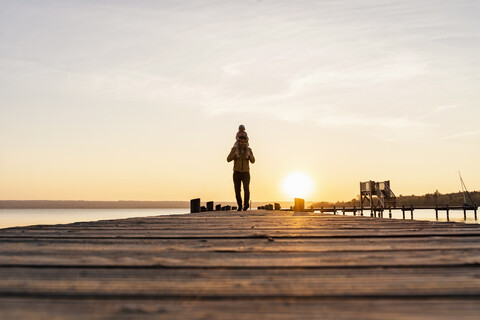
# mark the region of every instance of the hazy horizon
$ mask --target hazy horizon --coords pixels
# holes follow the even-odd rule
[[[9,202],[93,202],[91,203],[100,202],[109,202],[113,203],[117,202],[160,203],[182,203],[184,202],[189,205],[191,199],[175,200],[144,200],[132,199],[110,200],[101,200],[79,199],[62,199],[64,200],[54,199],[0,199],[0,203]],[[319,199],[304,198],[306,203],[323,202],[347,202],[355,199],[359,202],[359,193],[356,196],[349,199],[338,199],[331,201]],[[294,203],[294,197],[291,200],[287,199],[252,200],[253,203],[272,203],[276,202],[281,203]],[[205,203],[209,201],[213,201],[216,203],[236,203],[236,199],[201,199],[201,203]],[[396,195],[397,198],[414,196],[415,197],[420,197],[433,194],[436,190],[433,192],[428,192],[424,194],[402,194]],[[461,190],[448,193],[443,193],[439,191],[441,195],[456,194],[462,194]],[[466,190],[471,193],[480,192],[476,190]],[[451,204],[455,206],[455,203]]]
[[[199,197],[203,199],[233,199],[232,164],[225,162],[240,124],[245,124],[256,161],[251,167],[251,199],[291,199],[281,188],[285,177],[293,172],[304,172],[314,184],[307,198],[317,201],[349,200],[358,195],[359,181],[390,180],[395,195],[456,192],[460,189],[459,170],[469,190],[480,190],[479,149],[480,87],[480,2],[435,0],[417,1],[344,0],[336,1],[171,1],[69,1],[49,0],[38,2],[20,0],[0,3],[0,199],[38,199],[106,201],[133,199],[140,201],[179,201]]]

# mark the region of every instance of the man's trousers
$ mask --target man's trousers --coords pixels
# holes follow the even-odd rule
[[[246,172],[234,171],[233,176],[234,185],[236,198],[237,202],[239,208],[242,208],[241,185],[243,181],[244,197],[244,206],[249,204],[250,198],[249,183],[250,185],[250,173]]]

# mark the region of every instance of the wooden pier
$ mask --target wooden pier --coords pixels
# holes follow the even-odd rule
[[[68,224],[4,229],[0,231],[0,319],[317,319],[478,319],[480,312],[480,224],[381,219],[363,216],[347,216],[316,213],[255,210],[241,213],[225,211]]]
[[[355,206],[351,207],[340,206],[326,207],[304,209],[303,211],[309,212],[332,213],[334,214],[341,213],[345,216],[345,213],[353,213],[354,216],[358,215],[362,216],[369,213],[371,217],[379,217],[383,218],[386,211],[389,215],[387,216],[392,219],[392,211],[401,210],[402,212],[403,219],[407,218],[405,213],[410,214],[410,218],[413,219],[413,214],[415,210],[434,210],[437,221],[439,218],[439,213],[444,212],[448,222],[450,211],[463,211],[465,221],[467,218],[467,212],[471,211],[475,220],[477,220],[477,216],[478,206],[452,206],[448,205],[442,206],[417,206],[409,205],[411,206],[393,207],[384,208],[380,207],[359,207]]]

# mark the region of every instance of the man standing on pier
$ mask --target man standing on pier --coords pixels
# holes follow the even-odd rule
[[[227,158],[227,162],[234,160],[233,173],[233,178],[236,198],[238,206],[238,211],[242,210],[241,185],[243,182],[244,196],[244,201],[243,210],[245,211],[249,208],[250,194],[249,187],[250,181],[249,162],[254,163],[255,159],[252,150],[247,146],[247,142],[244,138],[239,140],[240,146],[240,151],[239,155],[236,155],[236,147],[232,148]],[[245,151],[247,147],[249,151],[249,156]]]

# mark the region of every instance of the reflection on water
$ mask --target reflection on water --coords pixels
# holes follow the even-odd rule
[[[78,222],[117,219],[152,216],[178,214],[184,214],[189,212],[189,208],[164,208],[160,209],[0,209],[0,229],[9,227],[34,225],[43,224],[62,224]],[[452,210],[449,214],[451,222],[479,223],[479,221],[474,219],[474,215],[473,211],[467,211],[467,219],[464,221],[463,211]],[[415,210],[412,217],[416,220],[426,220],[435,221],[435,210]],[[402,210],[392,210],[392,219],[402,219]],[[446,211],[439,211],[439,217],[438,221],[447,221],[446,215]],[[411,215],[409,211],[405,211],[405,219],[411,219]],[[364,211],[364,216],[370,216],[370,211]],[[389,218],[388,211],[385,211],[383,217]],[[336,215],[342,215],[341,210]],[[345,215],[354,215],[350,212]],[[301,223],[300,219],[297,223]]]
[[[189,212],[189,208],[163,208],[159,209],[0,209],[0,229],[9,227],[24,226],[43,224],[63,224],[77,222],[95,221],[100,220],[120,219],[134,217],[140,217],[164,215],[177,214],[184,214]]]
[[[463,210],[450,210],[449,215],[449,222],[479,223],[479,221],[474,219],[474,210],[467,210],[467,218],[468,219],[464,220],[464,214]],[[414,210],[413,215],[413,220],[421,220],[436,221],[435,210],[421,209],[423,210]],[[446,211],[442,210],[438,210],[438,221],[446,222],[447,218]],[[392,210],[392,219],[403,219],[403,215],[401,210]],[[411,217],[411,211],[405,211],[405,219],[410,221]],[[389,218],[389,213],[386,209],[383,214],[383,218]],[[364,210],[364,216],[370,217],[370,210]],[[337,215],[344,215],[341,211],[337,211]],[[346,215],[352,215],[353,217],[353,212],[347,212]],[[356,215],[359,215],[358,211]]]

